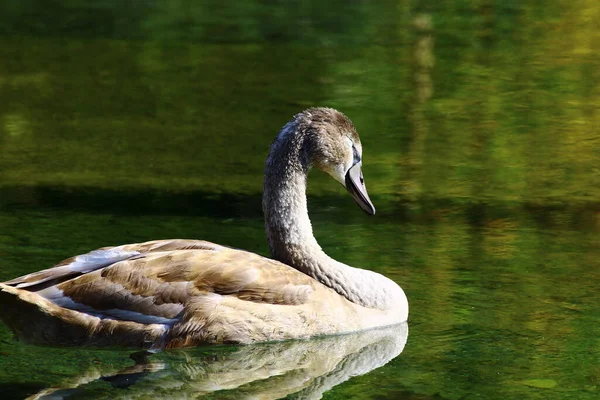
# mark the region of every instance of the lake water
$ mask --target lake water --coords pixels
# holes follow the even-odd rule
[[[367,218],[339,184],[319,172],[310,173],[309,208],[316,237],[328,254],[344,263],[384,273],[405,288],[411,308],[408,325],[366,334],[243,347],[223,346],[157,354],[146,364],[135,365],[126,351],[42,348],[15,342],[6,326],[0,325],[0,388],[3,398],[64,395],[73,398],[222,398],[429,399],[596,399],[600,394],[600,66],[600,5],[596,0],[496,2],[488,1],[399,2],[385,1],[250,1],[229,5],[214,1],[78,1],[4,0],[0,5],[0,281],[45,268],[67,257],[99,247],[162,238],[199,238],[268,255],[260,205],[262,171],[269,143],[290,116],[311,105],[325,105],[340,109],[354,121],[363,142],[365,180],[378,214]]]

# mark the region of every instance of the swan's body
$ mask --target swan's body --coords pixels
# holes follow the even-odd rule
[[[374,272],[353,268],[332,259],[323,252],[313,236],[306,203],[306,178],[311,165],[323,169],[347,187],[361,207],[369,213],[375,213],[362,181],[360,141],[352,124],[343,114],[331,109],[315,108],[296,115],[282,130],[272,145],[266,167],[263,205],[270,248],[276,260],[198,240],[163,240],[105,248],[66,260],[50,269],[34,273],[0,284],[0,318],[24,341],[39,344],[84,346],[117,346],[156,349],[193,346],[209,343],[246,343],[290,339],[355,331],[403,322],[408,318],[408,304],[402,288],[389,279]]]

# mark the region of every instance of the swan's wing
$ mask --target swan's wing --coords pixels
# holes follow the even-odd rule
[[[42,311],[39,315],[27,309],[33,320],[27,316],[14,315],[20,336],[32,336],[30,342],[53,343],[59,339],[66,343],[116,344],[150,342],[153,348],[194,346],[202,343],[247,342],[291,338],[299,335],[289,326],[318,325],[313,294],[320,293],[318,298],[327,300],[332,293],[320,283],[288,266],[255,254],[198,241],[162,241],[122,246],[118,250],[121,256],[132,252],[132,256],[100,268],[98,263],[80,263],[75,272],[66,269],[56,270],[66,266],[74,270],[73,262],[39,273],[35,281],[35,274],[12,281],[11,286],[2,285],[7,301],[23,301]],[[39,317],[50,316],[59,320],[48,325],[62,327],[50,333],[33,321]],[[77,341],[63,339],[67,333],[73,336],[76,331]],[[24,288],[14,288],[27,279],[31,285]],[[169,250],[184,246],[188,250]]]
[[[151,252],[117,262],[109,266],[89,272],[75,278],[38,290],[37,294],[59,306],[99,317],[130,321],[147,324],[154,323],[171,325],[176,323],[191,309],[208,317],[212,309],[226,297],[231,297],[248,302],[287,305],[303,304],[318,284],[310,278],[287,266],[252,253],[225,248],[217,250],[198,249]]]
[[[122,249],[110,249],[98,249],[85,254],[72,257],[63,261],[52,268],[47,269],[31,273],[2,283],[19,288],[27,288],[46,283],[51,284],[99,269],[123,260],[140,255],[138,251],[126,251]]]
[[[19,288],[29,288],[29,290],[35,290],[34,286],[43,284],[47,286],[65,281],[74,277],[91,272],[130,258],[153,252],[162,251],[191,249],[218,250],[226,248],[207,241],[179,239],[171,239],[169,240],[157,240],[148,242],[101,248],[85,254],[75,256],[62,261],[51,268],[34,272],[2,283]]]
[[[153,252],[177,250],[211,250],[216,251],[230,248],[225,246],[202,240],[188,239],[168,239],[164,240],[156,240],[133,244],[124,245],[119,247],[126,251],[136,251],[144,254]]]
[[[309,277],[285,265],[252,253],[233,249],[223,248],[219,250],[178,250],[150,253],[125,260],[67,281],[52,287],[74,302],[87,305],[96,309],[132,309],[154,315],[158,310],[153,309],[164,304],[185,304],[193,297],[212,293],[224,296],[232,296],[249,301],[274,304],[299,304],[304,303],[315,282]],[[45,289],[38,293],[48,297],[51,290]]]

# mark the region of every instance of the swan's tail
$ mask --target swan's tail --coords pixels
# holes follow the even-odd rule
[[[63,308],[35,293],[0,283],[0,318],[13,332],[20,339],[27,343],[39,345],[66,346],[120,347],[153,349],[160,348],[165,336],[165,327],[157,324],[142,324],[134,322],[109,319],[102,319],[95,316],[74,310]]]

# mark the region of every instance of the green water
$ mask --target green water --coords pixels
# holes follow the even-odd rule
[[[102,246],[162,238],[199,238],[267,254],[260,204],[263,162],[270,142],[289,117],[311,105],[338,107],[355,122],[363,143],[365,180],[378,212],[373,218],[364,215],[340,185],[318,171],[310,175],[309,208],[317,239],[328,254],[348,264],[384,273],[405,288],[411,306],[408,340],[401,354],[390,361],[394,341],[340,338],[246,348],[221,347],[155,355],[147,371],[136,371],[128,352],[38,348],[15,342],[6,326],[0,326],[0,392],[3,398],[23,398],[50,388],[75,388],[71,398],[132,398],[173,397],[242,398],[261,394],[271,398],[386,399],[596,399],[600,394],[600,78],[600,6],[596,0],[395,2],[389,1],[250,1],[228,4],[218,1],[148,1],[6,0],[0,3],[0,281],[49,266],[64,258]],[[129,371],[128,384],[96,379]],[[338,363],[321,371],[312,365],[327,363],[316,356],[325,353]]]

